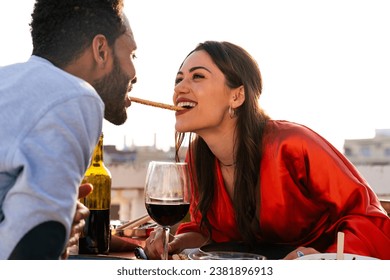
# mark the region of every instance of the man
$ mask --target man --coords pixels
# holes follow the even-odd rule
[[[136,81],[136,76],[133,61],[135,57],[136,44],[127,19],[123,12],[123,0],[37,0],[32,14],[31,31],[33,46],[32,57],[26,62],[0,68],[0,237],[0,259],[58,259],[66,255],[66,244],[71,245],[78,239],[76,233],[86,213],[79,204],[76,211],[79,186],[101,131],[103,118],[118,126],[126,121],[126,109],[131,103],[127,93]]]

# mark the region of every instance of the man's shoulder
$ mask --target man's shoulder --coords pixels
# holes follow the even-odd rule
[[[78,98],[80,97],[87,96],[94,98],[100,99],[95,89],[87,82],[79,77],[71,74],[56,66],[44,58],[36,56],[31,56],[24,66],[27,70],[28,73],[25,78],[27,79],[32,91],[37,91],[41,94],[44,91],[49,100],[51,98],[57,99]]]

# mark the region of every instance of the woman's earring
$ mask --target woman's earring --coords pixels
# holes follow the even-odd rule
[[[230,106],[229,105],[229,110],[228,110],[230,118],[233,119],[235,116],[235,109],[234,109]]]

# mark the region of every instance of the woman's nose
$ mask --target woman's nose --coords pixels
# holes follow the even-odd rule
[[[178,83],[175,85],[174,89],[175,93],[186,93],[190,91],[190,88],[188,82],[187,83],[185,79],[182,80]]]

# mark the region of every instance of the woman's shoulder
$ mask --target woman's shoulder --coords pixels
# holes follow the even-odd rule
[[[330,143],[323,137],[312,129],[305,125],[298,123],[290,121],[284,120],[268,120],[265,131],[265,138],[267,142],[278,143],[283,143],[286,145],[299,145],[301,148],[303,144],[305,146],[312,145],[324,145],[328,146]]]
[[[284,120],[270,120],[267,122],[266,129],[266,133],[270,133],[272,134],[293,136],[295,135],[314,134],[312,133],[319,135],[310,128],[302,124],[290,121]]]

